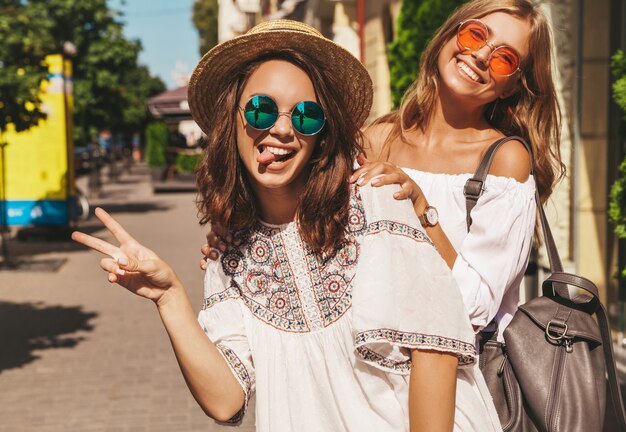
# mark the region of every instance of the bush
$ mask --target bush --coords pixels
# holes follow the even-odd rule
[[[201,160],[201,155],[192,155],[178,154],[176,159],[175,166],[177,171],[181,173],[194,173],[199,164]]]
[[[146,128],[145,136],[146,142],[146,156],[145,156],[148,166],[153,167],[159,167],[164,166],[166,162],[165,155],[166,150],[169,140],[169,134],[167,126],[161,122],[152,122]]]
[[[615,224],[615,234],[622,239],[626,238],[626,157],[620,165],[618,178],[611,187],[609,206],[609,220]],[[612,58],[611,65],[612,73],[617,79],[613,85],[613,97],[615,101],[621,108],[626,120],[626,57],[623,51],[619,50]],[[626,268],[620,269],[618,278],[624,283],[626,283]],[[622,123],[622,138],[624,138],[624,126]],[[626,253],[622,250],[621,253]]]
[[[398,107],[406,90],[418,75],[420,58],[426,46],[436,31],[456,7],[466,2],[466,0],[403,0],[398,19],[397,33],[394,40],[388,47],[388,59],[390,71],[392,99],[394,107]]]

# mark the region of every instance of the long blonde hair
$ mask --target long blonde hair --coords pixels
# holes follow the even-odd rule
[[[519,90],[505,99],[497,99],[486,105],[484,110],[486,120],[496,129],[508,136],[519,135],[532,145],[535,179],[541,200],[545,201],[551,194],[557,177],[563,176],[565,172],[560,153],[560,138],[561,114],[556,94],[553,76],[551,32],[545,15],[529,0],[473,0],[457,8],[439,29],[427,46],[421,57],[419,75],[406,92],[399,109],[379,119],[375,123],[392,123],[393,127],[386,143],[387,151],[391,142],[399,137],[404,138],[405,131],[414,128],[427,128],[436,104],[439,87],[438,57],[444,45],[455,36],[459,23],[471,18],[480,18],[496,12],[503,12],[528,21],[531,28],[529,38],[529,53],[521,68]]]

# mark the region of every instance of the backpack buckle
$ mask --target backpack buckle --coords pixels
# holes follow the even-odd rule
[[[469,178],[466,182],[464,189],[464,195],[468,198],[476,200],[481,196],[484,190],[484,181],[473,178]]]

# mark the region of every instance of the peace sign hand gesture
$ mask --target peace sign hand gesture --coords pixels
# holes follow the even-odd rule
[[[108,280],[112,283],[117,283],[135,294],[153,301],[158,305],[164,302],[165,295],[172,287],[183,287],[172,268],[164,261],[159,258],[154,252],[137,242],[117,221],[101,208],[97,208],[94,213],[118,241],[120,245],[117,247],[105,241],[77,231],[72,233],[73,240],[110,257],[101,259],[100,266],[108,273]]]

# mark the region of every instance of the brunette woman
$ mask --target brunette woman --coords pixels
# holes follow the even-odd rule
[[[262,23],[244,35],[214,47],[198,64],[190,81],[189,100],[193,117],[209,138],[198,176],[202,222],[220,223],[231,231],[233,239],[220,260],[210,262],[206,273],[204,304],[197,321],[183,287],[172,269],[153,252],[138,243],[102,209],[95,213],[120,241],[118,247],[78,232],[72,238],[111,257],[101,261],[109,280],[155,302],[189,388],[204,411],[217,420],[235,423],[244,415],[250,396],[256,392],[256,425],[258,431],[487,431],[499,429],[492,403],[472,365],[475,360],[472,330],[453,276],[421,228],[410,200],[396,201],[391,195],[397,186],[359,188],[348,183],[355,156],[362,151],[359,131],[371,107],[372,87],[366,71],[356,58],[306,25],[288,20]]]

